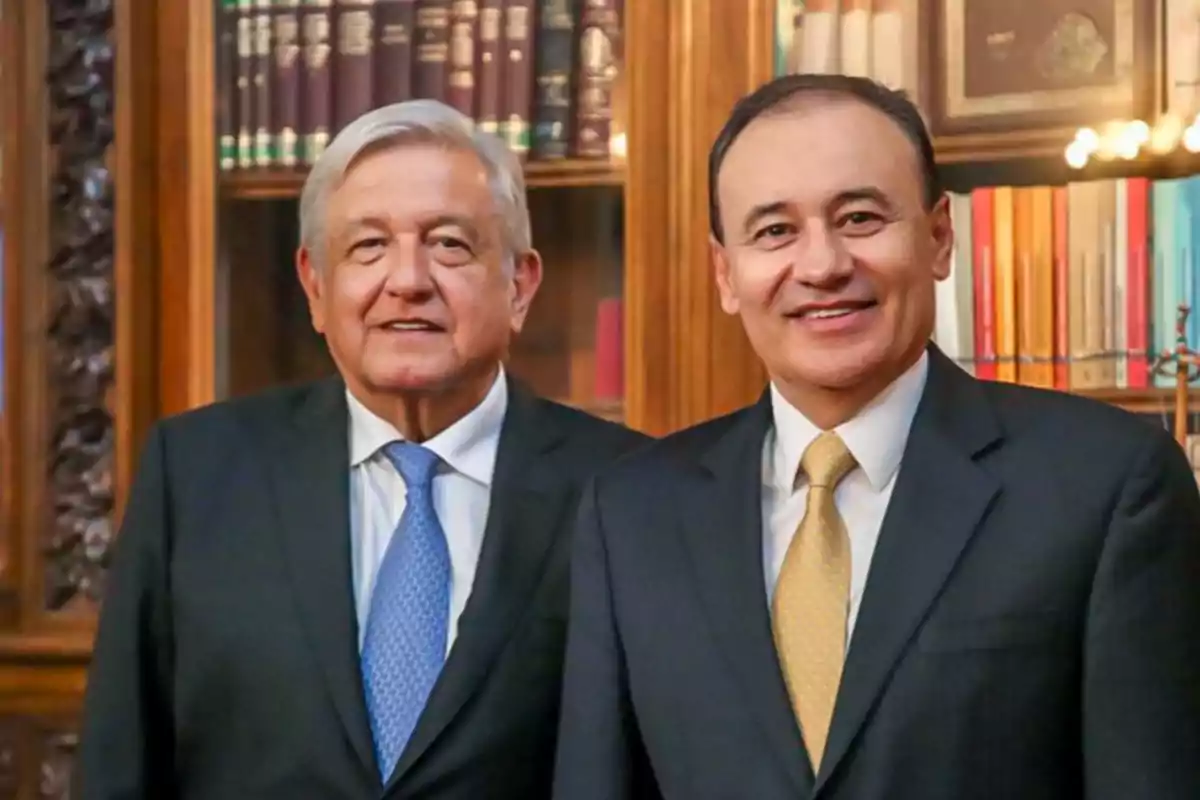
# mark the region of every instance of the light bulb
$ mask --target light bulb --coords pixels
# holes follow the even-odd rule
[[[1183,133],[1182,142],[1184,146],[1189,152],[1194,153],[1200,152],[1200,128],[1193,124],[1188,126]]]
[[[624,159],[627,155],[627,137],[625,133],[620,133],[611,137],[610,142],[610,152],[612,157],[616,159]]]
[[[1086,153],[1094,152],[1100,145],[1100,138],[1098,133],[1092,128],[1081,128],[1076,133],[1074,142],[1080,145]]]
[[[1143,120],[1134,120],[1128,124],[1126,130],[1128,134],[1139,146],[1148,142],[1150,138],[1151,132],[1149,125]]]
[[[1068,145],[1065,151],[1065,159],[1068,165],[1074,169],[1081,169],[1087,164],[1089,156],[1088,150],[1077,140]]]

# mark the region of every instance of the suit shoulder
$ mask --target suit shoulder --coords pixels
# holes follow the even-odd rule
[[[202,437],[209,439],[228,434],[242,435],[246,430],[262,430],[264,426],[275,424],[308,401],[317,392],[335,392],[332,381],[327,380],[267,389],[256,393],[211,403],[166,417],[155,423],[155,427],[172,440]]]
[[[589,412],[544,398],[539,398],[541,411],[567,434],[571,440],[601,450],[597,455],[614,456],[630,452],[652,441],[652,437],[621,424],[598,416]]]
[[[734,426],[741,422],[746,415],[752,412],[752,408],[747,407],[679,430],[657,439],[652,439],[637,450],[625,456],[612,468],[606,471],[605,475],[618,482],[625,478],[640,480],[646,475],[664,475],[693,464]]]
[[[980,381],[1007,429],[1015,435],[1040,438],[1046,448],[1052,448],[1057,452],[1076,450],[1092,453],[1102,449],[1111,456],[1131,453],[1155,441],[1169,438],[1162,426],[1111,403],[1062,391],[989,381]]]

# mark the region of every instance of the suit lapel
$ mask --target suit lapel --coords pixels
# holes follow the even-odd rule
[[[295,415],[294,423],[280,440],[278,454],[269,463],[274,499],[281,522],[280,534],[293,591],[314,654],[324,672],[326,685],[354,752],[372,776],[378,776],[361,685],[357,640],[357,624],[353,602],[350,545],[348,420],[343,385],[338,379],[320,383]]]
[[[930,609],[1000,489],[997,482],[975,459],[999,439],[1002,431],[980,386],[931,346],[929,377],[913,425],[873,559],[868,581],[850,645],[826,751],[814,793],[819,793],[852,744],[923,618]]]
[[[415,731],[387,785],[390,791],[430,748],[480,686],[528,606],[549,559],[562,518],[567,511],[571,485],[556,471],[546,454],[560,444],[565,435],[538,407],[540,401],[509,379],[509,404],[500,438],[485,535],[473,589],[459,621],[459,633]]]
[[[761,464],[763,442],[771,423],[769,395],[765,393],[758,403],[736,417],[727,431],[702,458],[703,474],[676,499],[684,515],[683,534],[693,561],[702,602],[717,635],[719,649],[727,659],[749,707],[801,795],[806,794],[813,779],[776,654],[767,599],[762,547]]]

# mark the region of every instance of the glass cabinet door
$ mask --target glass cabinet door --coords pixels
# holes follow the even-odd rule
[[[410,98],[436,98],[469,115],[479,127],[500,137],[519,155],[525,170],[534,240],[545,261],[544,281],[511,356],[510,370],[539,393],[613,417],[621,416],[624,377],[622,336],[624,133],[621,0],[214,0],[214,82],[218,160],[217,395],[231,396],[333,373],[324,343],[312,330],[304,297],[292,266],[298,239],[298,196],[308,167],[345,123],[375,107]]]

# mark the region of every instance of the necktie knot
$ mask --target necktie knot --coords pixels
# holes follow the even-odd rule
[[[858,464],[840,436],[833,432],[827,431],[822,433],[806,448],[801,461],[801,468],[812,487],[834,488]]]
[[[440,460],[438,455],[427,448],[411,442],[393,442],[385,447],[385,454],[400,474],[409,491],[429,490]]]

